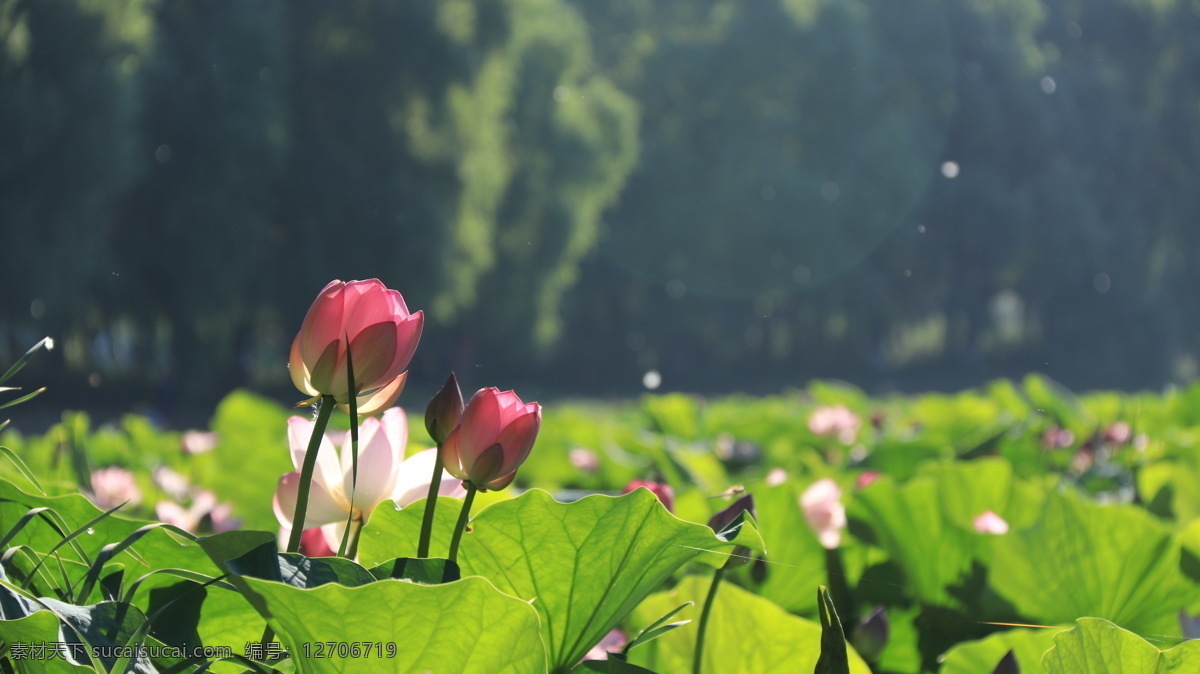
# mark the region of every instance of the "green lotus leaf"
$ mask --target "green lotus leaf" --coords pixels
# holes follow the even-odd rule
[[[455,672],[487,674],[533,674],[546,672],[546,653],[540,637],[537,613],[528,603],[502,593],[484,578],[470,577],[449,584],[425,585],[397,580],[385,580],[351,588],[331,583],[307,590],[275,581],[246,577],[243,582],[260,597],[271,624],[292,657],[299,672]],[[352,644],[359,644],[359,651],[352,651]],[[335,644],[331,650],[321,644]]]
[[[772,602],[724,581],[718,591],[707,625],[702,672],[709,674],[736,672],[747,674],[775,674],[779,672],[814,672],[821,650],[822,629],[820,624],[789,614]],[[691,623],[630,652],[630,662],[657,672],[691,672],[697,631],[696,624],[712,578],[689,575],[672,591],[650,595],[632,615],[633,625],[646,625],[686,600],[697,604],[683,610],[675,619],[692,619]],[[852,648],[847,647],[850,674],[869,674],[870,668]]]
[[[1081,616],[1105,618],[1127,628],[1148,634],[1178,634],[1178,613],[1195,599],[1197,589],[1180,573],[1181,546],[1166,527],[1142,509],[1125,505],[1097,505],[1066,494],[1057,494],[1048,499],[1041,519],[1032,527],[996,537],[989,579],[991,585],[1025,617],[1042,624],[1067,623]]]
[[[1106,620],[1095,618],[1080,618],[1073,629],[1059,633],[1054,638],[1054,646],[1044,656],[1042,664],[1048,674],[1193,674],[1200,671],[1200,641],[1189,641],[1163,652],[1141,637]]]

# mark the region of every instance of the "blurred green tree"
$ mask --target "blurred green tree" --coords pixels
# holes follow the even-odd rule
[[[100,320],[96,308],[103,299],[104,280],[113,270],[111,238],[112,210],[138,174],[134,159],[137,142],[137,86],[144,55],[154,35],[142,0],[34,2],[23,0],[0,1],[0,129],[0,250],[3,254],[0,275],[0,353],[11,354],[28,346],[8,343],[20,331],[38,325],[32,332],[56,334],[95,326]]]

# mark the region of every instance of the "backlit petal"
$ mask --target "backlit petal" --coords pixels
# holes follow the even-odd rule
[[[311,486],[305,522],[306,528],[330,523],[345,519],[347,511],[336,502],[325,488],[314,480]],[[273,500],[273,506],[277,519],[286,526],[291,526],[297,503],[300,476],[298,472],[284,474],[280,479]]]
[[[303,359],[311,365],[319,358],[330,342],[341,337],[343,320],[345,284],[335,279],[324,287],[308,310],[297,337],[300,343],[300,351]]]
[[[360,396],[357,401],[358,413],[362,416],[372,415],[393,405],[403,390],[407,377],[406,371],[390,383],[374,392],[367,395]],[[340,408],[349,413],[348,404],[338,402]]]

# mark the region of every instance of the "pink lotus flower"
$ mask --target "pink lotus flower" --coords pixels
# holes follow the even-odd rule
[[[131,506],[139,504],[142,499],[141,490],[137,487],[133,474],[126,469],[114,466],[95,471],[91,474],[90,479],[92,491],[91,498],[94,504],[103,509],[109,509],[123,503]]]
[[[1103,438],[1107,443],[1122,445],[1130,442],[1132,438],[1132,427],[1127,421],[1117,421],[1104,429],[1103,434]]]
[[[842,529],[846,527],[847,520],[844,506],[841,502],[842,493],[840,488],[834,480],[827,478],[813,483],[800,497],[800,504],[807,522],[817,535],[819,541],[824,548],[833,549],[840,545]]]
[[[1071,447],[1075,440],[1074,434],[1071,430],[1060,428],[1055,425],[1044,431],[1041,437],[1041,441],[1044,448],[1049,449],[1053,449]]]
[[[526,460],[532,448],[541,425],[541,406],[535,402],[526,404],[512,391],[502,392],[495,388],[486,388],[478,391],[467,404],[458,426],[450,433],[442,447],[442,459],[447,471],[456,478],[468,481],[481,490],[501,490],[512,482],[520,465]]]
[[[325,533],[323,528],[312,528],[310,529],[305,529],[301,537],[299,552],[308,557],[335,557],[336,553]]]
[[[983,534],[1000,535],[1006,534],[1009,530],[1009,525],[1005,520],[993,511],[988,510],[975,517],[973,521],[973,525],[976,532]]]
[[[776,467],[771,469],[765,478],[765,484],[768,486],[777,486],[786,482],[788,478],[788,473],[782,468]]]
[[[379,418],[367,418],[360,427],[358,481],[354,484],[351,437],[347,434],[339,457],[328,436],[322,438],[316,462],[305,521],[307,525],[324,527],[325,534],[333,546],[339,545],[347,520],[360,520],[365,523],[374,509],[381,501],[398,499],[399,506],[426,495],[437,450],[425,450],[404,461],[403,454],[407,441],[407,418],[401,408],[391,408]],[[276,516],[286,530],[280,540],[287,540],[295,510],[300,476],[298,470],[280,477],[273,504]],[[299,469],[303,462],[314,422],[301,416],[288,419],[288,438],[294,466]],[[445,480],[438,492],[444,495],[461,496],[466,494],[454,480]]]
[[[181,437],[181,446],[182,452],[186,455],[192,455],[205,453],[211,451],[216,447],[218,440],[218,435],[214,432],[191,430],[184,432]]]
[[[836,436],[842,444],[849,445],[854,442],[861,424],[860,417],[843,405],[819,407],[813,412],[808,421],[808,427],[811,432],[820,436]]]
[[[666,508],[668,511],[673,512],[674,498],[674,493],[672,487],[668,484],[662,482],[635,480],[627,484],[622,491],[622,494],[627,494],[632,492],[639,488],[645,488],[654,494]]]
[[[397,508],[405,507],[428,496],[430,481],[437,458],[437,448],[431,448],[419,452],[404,460],[396,476],[396,484],[392,494],[392,500]],[[443,478],[439,485],[438,495],[462,499],[467,493],[461,481],[455,479],[443,470]]]
[[[192,488],[185,476],[165,466],[158,466],[152,470],[152,481],[169,496],[177,501],[182,501],[187,499]]]
[[[570,450],[568,457],[569,463],[574,467],[588,474],[593,474],[599,470],[600,466],[600,462],[599,458],[595,452],[586,448],[575,448]]]
[[[365,281],[331,281],[321,292],[310,308],[292,346],[290,358],[290,374],[296,387],[309,396],[332,395],[344,408],[350,401],[347,376],[348,353],[352,356],[355,380],[358,412],[364,415],[373,414],[392,405],[400,394],[407,376],[405,370],[417,346],[423,326],[423,312],[410,314],[400,293],[386,288],[377,278]]]
[[[609,652],[619,652],[629,642],[624,633],[617,629],[613,629],[602,638],[600,642],[593,646],[583,658],[584,661],[589,660],[607,660]]]
[[[235,529],[240,525],[240,521],[232,517],[232,506],[227,503],[219,503],[214,493],[207,490],[199,490],[195,495],[190,506],[186,508],[174,501],[161,501],[156,504],[156,514],[159,520],[193,533],[201,533],[203,529],[218,533]]]

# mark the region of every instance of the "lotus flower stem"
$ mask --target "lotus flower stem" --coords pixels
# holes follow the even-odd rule
[[[717,592],[725,570],[724,566],[715,569],[709,590],[706,597],[697,628],[697,636],[694,654],[692,673],[699,674],[702,670],[702,659],[707,625]]]
[[[452,562],[457,562],[457,558],[458,548],[464,531],[467,525],[471,506],[473,502],[477,489],[471,482],[465,482],[467,492],[462,509],[455,527],[453,537],[450,544],[448,559]]]
[[[286,552],[294,553],[299,551],[300,543],[304,528],[304,523],[307,512],[311,485],[318,451],[328,422],[336,403],[333,396],[327,394],[321,396],[317,418],[314,425],[302,466],[297,495],[296,508],[292,523],[292,527]]]
[[[444,467],[441,457],[442,443],[439,442],[437,448],[438,454],[435,463],[426,501],[418,547],[417,558],[428,558],[435,509]]]
[[[353,560],[357,555],[357,550],[361,535],[362,528],[364,524],[362,518],[356,518],[348,528],[347,533],[348,544],[344,556],[348,559]]]
[[[830,596],[835,606],[839,608],[843,623],[852,625],[857,623],[859,618],[854,596],[849,587],[840,548],[825,549],[826,570]]]
[[[338,555],[342,557],[353,558],[353,554],[348,552],[351,530],[355,522],[355,498],[357,487],[358,461],[359,451],[359,424],[357,404],[358,389],[355,381],[351,350],[346,353],[347,363],[347,370],[348,390],[352,392],[348,402],[351,423],[350,430],[352,457],[351,492],[349,496],[350,506],[348,513],[345,531],[339,546]],[[353,547],[357,548],[357,533],[355,533]]]

